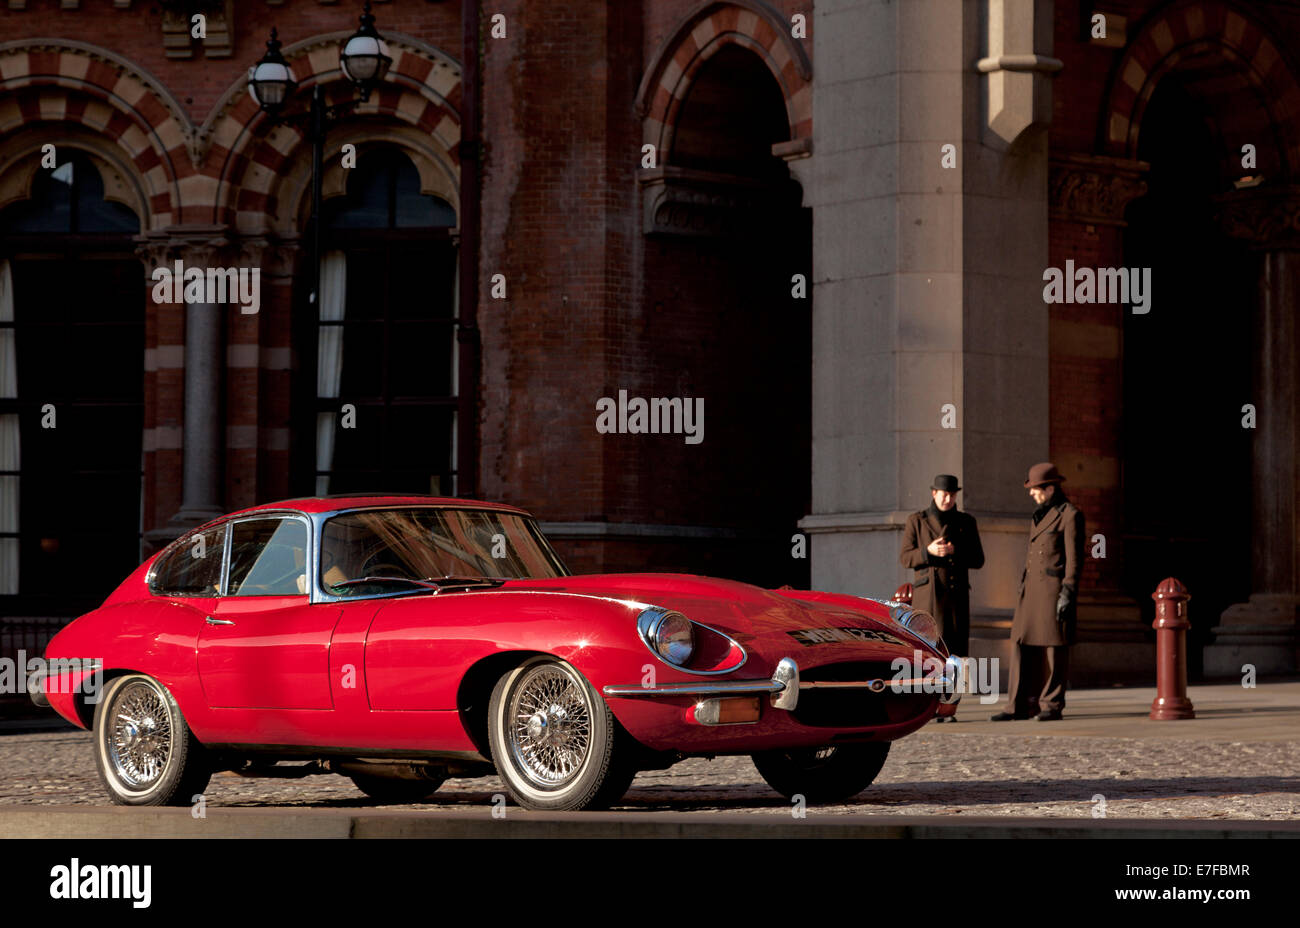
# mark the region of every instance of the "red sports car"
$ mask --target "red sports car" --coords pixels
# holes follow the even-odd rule
[[[445,778],[499,774],[517,803],[532,810],[598,809],[620,799],[638,770],[663,769],[690,755],[747,754],[772,788],[810,802],[844,799],[867,787],[881,770],[891,742],[924,726],[940,707],[939,686],[956,677],[932,617],[895,603],[675,574],[570,575],[528,512],[506,505],[433,497],[296,499],[237,512],[200,527],[141,565],[98,609],[73,621],[52,640],[32,698],[93,733],[97,768],[113,802],[130,805],[189,804],[218,770],[254,776],[345,775],[372,798],[409,803],[429,796]]]

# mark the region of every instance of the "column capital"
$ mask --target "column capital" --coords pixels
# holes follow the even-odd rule
[[[1256,250],[1300,250],[1300,184],[1270,187],[1264,186],[1232,191],[1215,197],[1218,223],[1226,235],[1243,241]]]
[[[186,224],[170,226],[160,230],[153,230],[135,237],[136,253],[150,270],[178,259],[208,263],[208,259],[231,247],[230,230],[228,226],[216,225]]]
[[[1130,159],[1068,152],[1052,155],[1049,159],[1049,216],[1053,219],[1098,225],[1125,226],[1124,212],[1129,203],[1146,193],[1148,188],[1144,178],[1149,168],[1149,163]]]
[[[230,247],[238,263],[260,267],[264,277],[292,277],[302,246],[298,237],[281,239],[267,236],[253,236],[234,240]]]

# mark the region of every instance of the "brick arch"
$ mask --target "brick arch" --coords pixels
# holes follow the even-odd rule
[[[107,49],[72,40],[42,38],[0,43],[0,139],[8,139],[33,124],[50,123],[49,140],[56,143],[78,129],[102,141],[100,154],[107,157],[109,145],[123,154],[110,160],[127,168],[143,193],[142,230],[158,229],[181,220],[181,181],[192,172],[186,151],[193,132],[188,117],[169,91],[146,71]]]
[[[660,153],[671,152],[674,130],[683,101],[705,62],[727,44],[740,45],[759,56],[774,76],[783,93],[791,141],[812,138],[812,74],[810,61],[801,44],[790,35],[790,25],[777,10],[759,0],[707,0],[685,15],[653,55],[636,95],[636,112],[643,120],[643,141],[655,145]]]
[[[1113,70],[1099,128],[1100,150],[1119,157],[1136,158],[1143,115],[1160,81],[1175,70],[1183,71],[1205,60],[1208,51],[1232,72],[1232,80],[1217,76],[1216,85],[1227,88],[1206,103],[1221,122],[1233,123],[1232,139],[1273,141],[1279,170],[1288,177],[1300,166],[1300,82],[1290,57],[1269,37],[1270,29],[1249,8],[1222,0],[1177,0],[1154,13],[1143,25]],[[1257,145],[1262,160],[1265,146]],[[1224,156],[1231,161],[1232,150]]]
[[[302,197],[308,194],[311,150],[303,131],[288,125],[273,125],[248,94],[244,78],[232,84],[200,131],[212,151],[208,162],[218,165],[213,222],[233,225],[246,234],[291,233],[299,231]],[[358,127],[379,131],[381,126],[412,128],[428,138],[428,144],[410,149],[429,148],[437,155],[438,166],[459,186],[459,165],[461,74],[459,62],[429,44],[400,34],[384,33],[394,60],[385,82],[350,113],[355,118],[332,130],[328,144],[331,149],[345,141],[359,141]],[[300,98],[315,85],[322,85],[327,104],[354,98],[355,93],[338,68],[337,47],[350,33],[316,36],[283,49],[298,79]]]

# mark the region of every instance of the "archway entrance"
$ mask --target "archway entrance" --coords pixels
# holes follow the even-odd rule
[[[1195,675],[1201,671],[1201,648],[1225,607],[1246,599],[1251,590],[1251,436],[1241,425],[1243,404],[1251,402],[1256,264],[1250,253],[1220,230],[1213,197],[1232,187],[1223,175],[1222,146],[1211,114],[1198,95],[1195,81],[1174,72],[1161,80],[1143,116],[1137,157],[1150,164],[1149,193],[1130,204],[1124,241],[1126,265],[1151,268],[1152,298],[1148,314],[1125,313],[1123,337],[1123,495],[1125,538],[1125,591],[1150,612],[1152,591],[1163,578],[1175,575],[1193,588],[1193,629],[1189,644],[1189,670]]]
[[[808,585],[808,559],[792,557],[792,536],[811,505],[811,210],[801,207],[802,192],[773,146],[791,141],[790,119],[783,90],[759,54],[737,43],[718,48],[697,70],[682,100],[664,160],[663,189],[645,245],[645,325],[642,350],[655,362],[645,373],[647,395],[705,397],[707,430],[700,447],[668,440],[655,445],[655,473],[643,475],[659,497],[656,521],[728,528],[726,543],[710,538],[668,549],[652,569],[684,569],[765,584]],[[670,487],[665,475],[678,475]]]

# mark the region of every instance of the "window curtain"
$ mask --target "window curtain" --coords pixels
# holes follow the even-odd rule
[[[323,324],[318,326],[317,396],[322,399],[337,398],[340,392],[343,355],[343,326]],[[328,251],[323,257],[321,277],[320,323],[341,323],[345,315],[346,277],[346,255],[342,250]],[[316,451],[316,494],[321,497],[329,492],[329,472],[332,468],[333,455],[339,411],[335,409],[330,411],[318,411]]]
[[[20,447],[19,415],[0,413],[0,533],[17,533],[19,529],[19,491]],[[0,400],[16,399],[17,393],[15,332],[12,326],[14,314],[12,271],[10,261],[0,259]],[[0,595],[18,593],[18,569],[19,547],[17,537],[0,537]]]

